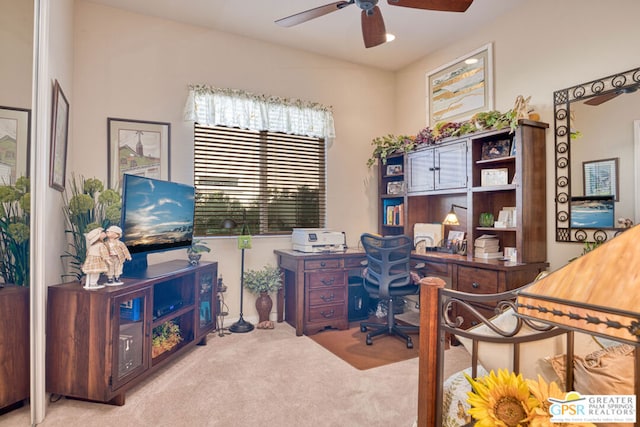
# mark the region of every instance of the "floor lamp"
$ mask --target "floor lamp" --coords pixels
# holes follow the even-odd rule
[[[228,329],[229,331],[235,333],[244,333],[252,331],[254,329],[254,325],[244,320],[243,315],[243,300],[244,278],[244,267],[245,249],[251,249],[251,239],[246,222],[246,211],[243,215],[243,225],[241,234],[238,238],[238,248],[241,249],[241,265],[240,288],[240,307],[239,320],[233,324]],[[225,219],[222,224],[222,227],[226,229],[232,229],[237,227],[237,224],[231,219]]]

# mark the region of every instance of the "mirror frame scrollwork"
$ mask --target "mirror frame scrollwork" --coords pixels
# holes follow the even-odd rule
[[[570,224],[571,176],[571,118],[571,102],[581,102],[594,97],[619,92],[630,92],[640,89],[640,67],[624,72],[615,74],[554,92],[554,126],[555,148],[555,202],[556,242],[585,242],[589,241],[602,242],[615,235],[620,229],[594,229],[572,228]]]

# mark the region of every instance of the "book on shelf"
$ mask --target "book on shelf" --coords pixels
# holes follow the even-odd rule
[[[385,225],[395,225],[400,226],[404,225],[404,204],[399,204],[397,205],[390,205],[386,207],[385,218]]]
[[[500,253],[499,249],[498,247],[492,248],[477,248],[476,246],[474,253],[477,254],[489,254]]]
[[[503,254],[502,251],[498,251],[500,252],[495,252],[491,253],[483,254],[474,253],[474,257],[478,258],[487,259],[496,259],[503,258]]]

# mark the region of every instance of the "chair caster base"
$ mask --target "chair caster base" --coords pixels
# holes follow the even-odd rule
[[[366,344],[368,345],[372,345],[373,343],[372,338],[369,336],[367,336],[366,339]]]
[[[412,349],[414,347],[413,344],[412,340],[410,339],[408,339],[406,345],[408,349]]]
[[[367,331],[367,327],[366,326],[362,326],[361,324],[360,329],[360,331],[364,333],[365,332]]]

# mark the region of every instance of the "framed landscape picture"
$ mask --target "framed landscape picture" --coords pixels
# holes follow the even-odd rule
[[[109,145],[108,156],[109,188],[121,188],[124,173],[165,180],[170,180],[169,160],[170,150],[170,123],[112,118],[108,118],[108,139]]]
[[[31,111],[27,109],[0,106],[0,185],[13,184],[21,176],[28,176],[29,170],[29,165],[30,121]]]
[[[427,124],[432,127],[439,122],[461,121],[468,119],[476,113],[493,109],[493,67],[492,44],[490,43],[466,55],[427,73]]]

